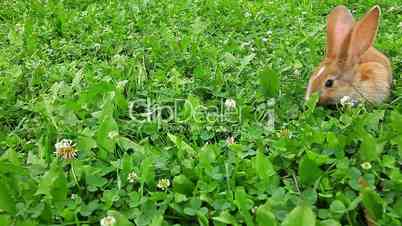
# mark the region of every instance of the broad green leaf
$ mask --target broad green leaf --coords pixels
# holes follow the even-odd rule
[[[258,176],[264,181],[269,181],[269,178],[275,174],[275,172],[272,164],[270,160],[266,157],[262,151],[263,150],[258,150],[257,153],[255,160],[255,166],[257,173]]]
[[[195,153],[194,149],[181,138],[172,134],[168,133],[168,136],[171,141],[175,144],[179,151],[178,154],[180,159],[186,158],[185,157],[186,154],[190,156],[194,156],[195,154]]]
[[[9,226],[7,225],[12,225],[12,221],[10,216],[5,214],[0,214],[0,225]],[[1,210],[1,206],[0,208]]]
[[[321,170],[316,162],[316,161],[310,159],[308,155],[305,155],[299,164],[299,175],[301,183],[305,185],[311,185],[315,183],[315,182],[322,174]]]
[[[90,186],[101,188],[102,187],[107,183],[107,179],[104,178],[100,176],[93,174],[88,174],[90,175],[86,175],[86,184]]]
[[[202,149],[198,152],[198,156],[200,164],[200,165],[203,169],[208,170],[213,166],[210,165],[216,162],[217,155],[216,148],[217,150],[216,146],[209,144],[208,144],[202,147]]]
[[[117,211],[108,211],[108,215],[112,216],[116,219],[116,223],[115,226],[131,226],[133,225],[124,214]]]
[[[151,226],[162,226],[163,224],[163,215],[157,215],[159,216],[155,216],[152,221],[150,225]]]
[[[108,209],[110,209],[112,207],[113,203],[119,201],[120,198],[118,190],[112,189],[114,190],[104,190],[103,193],[102,201],[104,202],[104,207]]]
[[[309,99],[305,102],[305,105],[307,108],[308,109],[307,114],[311,114],[315,109],[319,100],[319,96],[318,93],[313,93],[313,95],[311,95]]]
[[[362,201],[363,205],[367,210],[368,213],[373,219],[378,220],[382,218],[383,214],[383,204],[384,202],[379,195],[379,194],[374,191],[373,191],[368,188],[364,188],[361,194],[362,196]]]
[[[131,173],[132,172],[134,168],[132,155],[130,155],[126,153],[125,152],[121,160],[121,171],[126,178],[130,172]]]
[[[301,205],[292,210],[284,220],[281,225],[282,226],[315,226],[316,224],[316,217],[314,213],[311,208],[311,207],[305,205]]]
[[[192,216],[196,216],[197,214],[200,210],[202,203],[200,199],[196,198],[192,198],[189,203],[188,207],[184,208],[184,213],[187,215]]]
[[[277,226],[278,224],[274,214],[271,211],[271,209],[268,204],[266,204],[257,208],[256,213],[256,221],[258,226],[267,226],[265,225],[273,226]]]
[[[154,218],[160,216],[160,212],[157,210],[157,206],[155,202],[150,200],[151,199],[146,199],[141,208],[141,212],[139,214],[134,220],[137,226],[147,226],[151,224],[152,220],[156,219]]]
[[[277,187],[279,183],[279,180],[274,169],[273,165],[267,156],[265,156],[262,150],[257,150],[257,154],[253,162],[253,167],[255,170],[262,183],[261,184],[261,189],[264,190],[271,190]]]
[[[20,167],[21,165],[19,158],[18,160],[18,155],[16,151],[12,149],[7,150],[2,156],[1,154],[0,160],[5,159],[6,159],[11,163],[17,167]]]
[[[317,197],[318,195],[315,189],[311,188],[309,188],[305,189],[302,193],[302,199],[304,200],[306,204],[314,205],[317,201]]]
[[[231,225],[237,226],[238,224],[236,218],[230,214],[230,213],[226,211],[222,211],[218,217],[213,217],[213,220],[226,224]]]
[[[360,146],[359,151],[361,158],[364,161],[373,161],[377,159],[379,154],[378,147],[378,145],[375,138],[369,134],[367,134],[363,137],[362,138],[362,142]]]
[[[250,213],[249,209],[250,210],[253,204],[252,200],[249,199],[248,196],[243,187],[237,187],[235,193],[235,199],[234,201],[239,210],[240,213],[243,217],[245,221],[248,226],[253,226],[254,224],[252,220]]]
[[[112,116],[107,116],[101,120],[101,124],[96,133],[96,141],[99,147],[108,152],[113,152],[115,149],[115,138],[117,133],[118,135],[118,126],[116,122]]]
[[[350,211],[356,209],[361,202],[362,201],[362,197],[361,196],[357,196],[349,205],[347,209],[347,211]]]
[[[84,136],[80,136],[78,142],[78,150],[81,152],[88,152],[92,149],[97,147],[97,144],[95,140],[91,137]]]
[[[193,184],[185,175],[181,174],[182,175],[175,176],[173,180],[173,190],[176,192],[187,195],[191,195],[192,194],[194,185]]]
[[[394,110],[395,111],[391,111],[390,115],[391,123],[389,124],[394,130],[399,132],[401,135],[402,131],[402,114]]]
[[[18,220],[15,224],[15,226],[35,226],[39,225],[36,221],[32,220]]]
[[[52,199],[56,202],[61,202],[67,199],[67,194],[68,190],[67,185],[67,180],[64,173],[57,160],[56,159],[51,165],[50,169],[43,175],[39,183],[38,188],[36,195],[44,195],[51,199]]]
[[[398,135],[400,136],[397,136],[390,141],[392,142],[390,143],[395,144],[399,146],[399,152],[402,157],[402,135]]]
[[[140,150],[142,149],[141,145],[138,144],[134,142],[128,138],[120,136],[119,135],[118,141],[119,145],[125,150],[127,151],[127,150],[131,149],[135,151]]]
[[[16,202],[14,199],[13,191],[11,189],[5,182],[4,178],[0,177],[0,213],[3,212],[14,214],[16,211]]]
[[[245,68],[254,58],[256,54],[252,53],[252,54],[246,56],[240,60],[240,66],[238,74],[239,76],[241,73]]]
[[[184,105],[183,108],[180,113],[180,117],[181,121],[186,122],[192,122],[192,121],[197,119],[197,115],[202,106],[201,107],[201,102],[198,97],[193,95],[189,95],[187,99],[184,101]]]
[[[208,217],[207,219],[206,214],[201,214],[200,211],[197,214],[197,219],[200,226],[208,226],[209,224]]]
[[[318,223],[318,226],[341,226],[341,225],[338,221],[331,219],[327,219],[329,220],[325,220]]]
[[[343,215],[347,210],[345,206],[342,202],[338,200],[335,200],[331,203],[330,207],[330,211],[335,214],[338,215]]]
[[[402,197],[398,197],[393,206],[394,211],[400,216],[402,216]]]
[[[94,200],[92,201],[85,205],[86,204],[82,204],[80,208],[80,214],[85,217],[86,217],[90,216],[93,212],[101,207],[101,206],[98,200]]]
[[[66,201],[68,192],[68,182],[64,172],[61,167],[59,168],[58,166],[57,170],[58,172],[58,176],[54,183],[51,193],[53,200],[54,205],[59,208],[62,209],[64,206],[64,201]]]
[[[149,185],[153,183],[154,183],[155,172],[154,171],[153,161],[149,158],[147,158],[142,162],[141,167],[141,180],[145,183]]]
[[[370,113],[366,116],[364,120],[366,128],[370,131],[372,131],[374,132],[378,130],[380,121],[383,120],[385,111],[383,110],[377,110]]]
[[[267,67],[258,73],[258,75],[263,94],[268,97],[275,97],[279,95],[280,83],[280,81],[278,73]]]

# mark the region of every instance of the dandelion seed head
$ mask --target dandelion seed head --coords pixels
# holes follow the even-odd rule
[[[66,139],[62,139],[62,140],[56,143],[55,146],[55,153],[57,157],[60,157],[66,160],[76,159],[77,155],[78,150],[76,150],[75,145],[72,140]]]

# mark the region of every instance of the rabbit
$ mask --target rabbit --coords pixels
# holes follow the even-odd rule
[[[375,105],[383,102],[389,97],[392,81],[392,72],[390,60],[382,53],[372,46],[375,39],[379,24],[379,20],[381,12],[379,6],[375,6],[368,11],[360,21],[354,22],[353,16],[345,6],[341,5],[332,10],[327,19],[327,41],[326,56],[312,75],[309,80],[306,92],[305,99],[307,101],[313,93],[318,92],[319,96],[318,105],[334,105],[339,104],[344,96],[356,103],[363,102],[368,102]]]

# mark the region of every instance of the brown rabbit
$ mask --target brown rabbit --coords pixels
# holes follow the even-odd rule
[[[379,24],[380,10],[378,6],[373,7],[361,20],[355,23],[352,15],[348,9],[344,6],[339,6],[332,10],[328,17],[327,26],[327,45],[326,56],[317,69],[310,78],[305,97],[306,101],[315,92],[319,92],[319,104],[326,105],[331,105],[339,103],[343,96],[357,102],[368,102],[374,104],[378,104],[389,98],[392,79],[392,71],[390,62],[386,56],[372,46],[375,39]]]

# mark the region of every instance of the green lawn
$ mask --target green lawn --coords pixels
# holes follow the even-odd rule
[[[383,226],[402,226],[402,81],[402,0],[357,1],[233,0],[0,0],[0,225],[30,226],[39,225],[100,225],[109,219],[115,226],[138,225],[200,225],[365,226],[368,218]],[[381,25],[375,46],[391,58],[394,71],[394,85],[391,101],[381,106],[340,107],[334,110],[315,106],[314,99],[305,105],[303,98],[309,75],[325,53],[326,14],[339,3],[347,4],[357,18],[377,3],[382,7]],[[75,146],[60,146],[63,139],[70,139]]]

